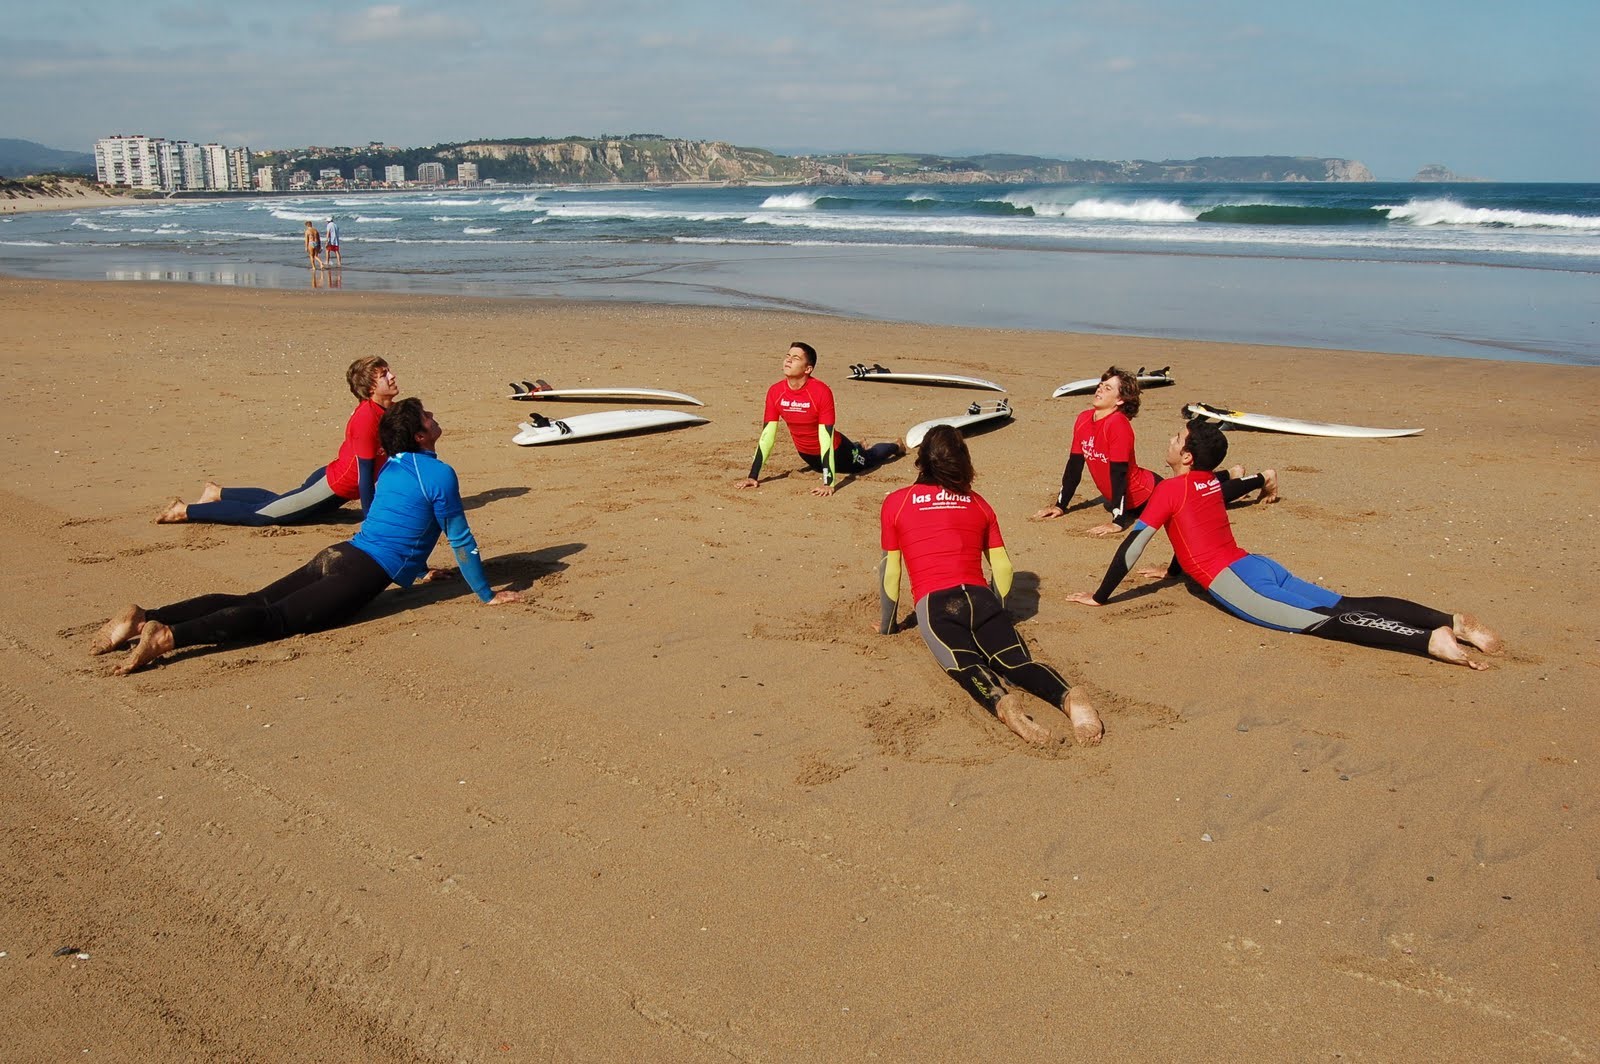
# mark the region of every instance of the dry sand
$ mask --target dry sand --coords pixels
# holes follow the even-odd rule
[[[924,328],[764,313],[364,295],[352,271],[335,293],[2,281],[7,452],[0,797],[0,985],[5,1059],[178,1060],[1591,1060],[1600,1055],[1600,796],[1594,543],[1600,379],[1592,369],[1112,338]],[[1181,385],[1149,393],[1138,425],[1144,464],[1157,465],[1184,401],[1202,400],[1328,420],[1427,426],[1421,438],[1362,442],[1236,433],[1233,459],[1282,471],[1284,503],[1233,511],[1239,541],[1340,589],[1480,612],[1511,647],[1488,673],[1251,627],[1172,585],[1095,611],[1065,601],[1100,578],[1114,542],[1083,537],[1098,507],[1046,525],[1025,519],[1055,494],[1075,400],[1048,400],[1052,387],[1115,363],[1171,366]],[[972,441],[981,490],[997,509],[1020,577],[1010,604],[1035,651],[1093,694],[1107,721],[1105,745],[1045,756],[978,715],[913,634],[874,636],[878,502],[914,475],[907,459],[819,499],[784,440],[759,491],[741,491],[765,390],[794,338],[817,345],[847,433],[871,441],[963,406],[978,394],[849,382],[850,362],[978,374],[1010,386],[1018,419]],[[354,518],[290,531],[153,524],[158,509],[206,479],[286,488],[330,457],[349,407],[344,365],[380,352],[439,416],[494,583],[527,590],[526,605],[484,609],[458,585],[389,593],[349,628],[267,645],[183,654],[127,679],[86,654],[91,633],[116,607],[261,586],[357,528]],[[523,450],[508,443],[529,406],[504,400],[507,381],[538,375],[562,385],[643,384],[699,394],[710,425],[644,437]]]
[[[108,192],[103,187],[84,181],[64,179],[51,181],[45,186],[30,185],[20,181],[0,181],[0,214],[17,214],[43,211],[70,210],[135,204],[140,201],[131,190]]]

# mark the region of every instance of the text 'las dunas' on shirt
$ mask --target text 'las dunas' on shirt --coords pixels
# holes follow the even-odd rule
[[[935,485],[917,483],[891,493],[884,501],[880,515],[881,548],[886,551],[900,551],[909,575],[914,602],[933,592],[963,585],[986,585],[981,556],[986,549],[1004,546],[994,510],[978,493],[960,494]]]

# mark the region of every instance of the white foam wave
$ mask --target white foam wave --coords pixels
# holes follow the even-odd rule
[[[461,231],[466,235],[485,235],[494,233],[500,231],[500,227],[474,227],[468,226]]]
[[[126,231],[123,227],[104,226],[80,217],[73,220],[71,226],[101,232],[122,232]]]
[[[1161,223],[1192,222],[1198,218],[1200,211],[1175,201],[1149,198],[1127,201],[1094,197],[1063,199],[1048,193],[1014,193],[1000,198],[998,202],[1007,203],[1019,209],[1030,208],[1036,217],[1056,217],[1077,220],[1095,220]]]
[[[1447,198],[1412,200],[1402,205],[1383,205],[1375,208],[1387,212],[1390,220],[1419,226],[1438,225],[1456,225],[1519,228],[1546,228],[1600,231],[1600,217],[1484,208],[1471,208]]]
[[[281,208],[270,208],[269,213],[278,220],[303,222],[310,221],[316,223],[322,223],[327,217],[326,212],[317,212],[307,213]]]
[[[357,215],[352,219],[356,223],[374,224],[379,223],[392,223],[400,221],[400,218],[396,216],[369,216]]]
[[[469,221],[474,220],[474,215],[432,215],[429,220],[441,223],[447,223]]]
[[[680,211],[624,205],[603,204],[590,204],[551,205],[547,212],[550,217],[581,220],[607,219],[628,220],[742,221],[749,220],[748,212]]]
[[[115,210],[104,212],[107,216],[127,218],[163,216],[179,213],[177,208],[131,208]]]
[[[16,241],[0,240],[0,245],[6,246],[23,247],[34,247],[39,248],[52,247],[57,245],[51,243],[38,241],[22,240]]]
[[[501,202],[497,209],[500,213],[506,213],[530,211],[541,211],[545,209],[538,201],[538,195],[531,195],[507,202]]]
[[[821,192],[809,191],[777,194],[769,195],[759,207],[764,210],[801,210],[813,208],[818,200],[825,194]]]

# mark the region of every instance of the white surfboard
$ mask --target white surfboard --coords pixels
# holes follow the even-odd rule
[[[850,367],[851,379],[939,386],[976,388],[1002,392],[1006,391],[1005,387],[988,380],[967,376],[938,373],[904,373],[894,372],[880,365],[867,366],[861,363]]]
[[[1202,403],[1191,403],[1184,406],[1183,411],[1186,419],[1199,418],[1221,422],[1225,428],[1231,425],[1268,431],[1324,437],[1355,438],[1386,438],[1412,436],[1424,432],[1423,428],[1381,428],[1312,421],[1225,409]]]
[[[699,399],[685,393],[660,389],[627,387],[607,388],[554,388],[543,380],[511,382],[512,393],[508,398],[527,401],[535,400],[608,401],[624,400],[686,403],[694,405],[704,405]]]
[[[1147,370],[1141,367],[1135,376],[1142,388],[1156,387],[1175,384],[1175,379],[1169,375],[1170,366],[1157,370]],[[1099,376],[1066,383],[1057,388],[1052,394],[1052,398],[1083,394],[1092,394],[1097,388],[1100,382]]]
[[[511,441],[518,445],[527,446],[570,441],[667,427],[705,423],[709,419],[682,411],[651,409],[627,409],[581,414],[561,419],[536,418],[534,423],[520,423],[520,431]]]
[[[1008,398],[990,402],[973,402],[964,414],[932,419],[919,423],[906,431],[905,442],[908,449],[920,446],[928,431],[938,425],[947,425],[963,431],[973,426],[1000,419],[1008,419],[1013,416]]]

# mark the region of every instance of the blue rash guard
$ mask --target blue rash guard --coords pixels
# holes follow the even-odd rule
[[[427,560],[442,531],[447,537],[464,579],[483,602],[489,602],[494,596],[483,568],[476,542],[466,520],[455,470],[429,451],[391,455],[379,474],[377,489],[360,530],[350,542],[375,560],[397,585],[408,586],[427,571]]]

